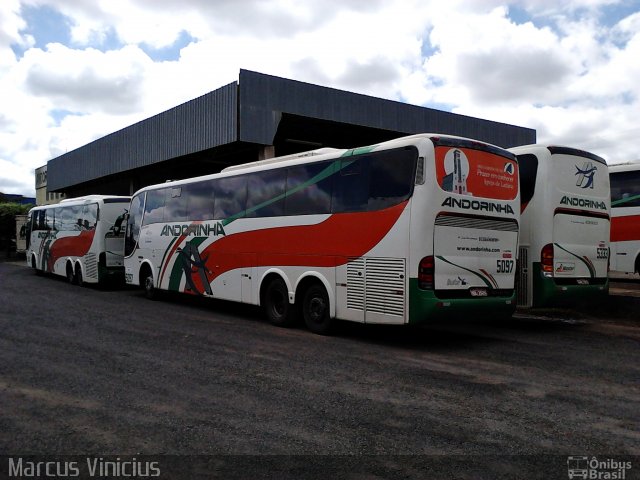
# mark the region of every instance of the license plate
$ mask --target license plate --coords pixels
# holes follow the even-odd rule
[[[488,293],[486,289],[482,288],[473,288],[469,290],[472,297],[484,297],[488,296]]]
[[[582,285],[587,285],[589,284],[589,280],[587,279],[577,279],[577,284]]]

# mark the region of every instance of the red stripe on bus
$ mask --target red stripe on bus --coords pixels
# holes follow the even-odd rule
[[[49,251],[48,266],[48,271],[52,271],[54,263],[60,258],[70,256],[79,257],[84,256],[89,250],[93,241],[95,233],[95,230],[86,230],[75,236],[70,236],[59,238],[53,241]]]
[[[408,202],[404,202],[398,205],[381,211],[369,212],[334,214],[320,224],[264,229],[233,234],[215,241],[201,253],[202,258],[206,258],[207,269],[213,274],[209,276],[209,281],[228,271],[239,268],[258,266],[290,266],[333,267],[346,263],[348,257],[361,257],[378,244],[387,234],[397,221]],[[199,276],[194,274],[193,279],[199,291],[203,291]]]
[[[173,256],[175,252],[187,236],[188,235],[181,235],[176,241],[172,247],[171,250],[165,259],[163,259],[164,263],[159,279],[158,285],[161,285],[166,269],[170,262],[170,260]],[[203,221],[193,221],[190,225],[194,225],[201,224]]]
[[[613,242],[621,241],[640,240],[640,215],[628,215],[630,216],[612,217],[611,220],[611,229],[610,240]]]

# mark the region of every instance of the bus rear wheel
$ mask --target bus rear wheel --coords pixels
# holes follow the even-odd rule
[[[70,284],[74,284],[75,282],[75,273],[72,265],[71,262],[67,262],[66,269],[66,276],[67,280]]]
[[[83,286],[83,279],[82,270],[79,264],[77,264],[75,268],[75,276],[74,274],[75,280],[75,284],[79,286]]]
[[[32,256],[31,261],[31,266],[34,270],[36,275],[41,276],[43,272],[37,268],[37,264],[35,256]]]
[[[145,295],[148,299],[153,300],[157,298],[156,290],[155,287],[153,277],[151,270],[147,266],[144,270],[142,274],[141,273],[142,282],[141,282],[145,292]]]
[[[328,335],[331,331],[334,325],[333,319],[330,316],[330,305],[328,296],[325,287],[317,283],[310,286],[304,294],[302,304],[302,312],[305,323],[308,329],[314,333],[322,335]]]
[[[284,281],[279,277],[273,279],[267,286],[263,296],[263,304],[266,316],[273,325],[284,327],[291,326],[294,322],[294,317],[293,306],[289,303],[288,296],[288,290]]]

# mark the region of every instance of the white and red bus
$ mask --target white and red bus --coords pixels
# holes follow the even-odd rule
[[[504,149],[474,140],[441,135],[422,134],[351,150],[326,149],[230,167],[218,174],[150,186],[139,190],[132,198],[125,240],[125,275],[127,283],[144,287],[150,297],[157,288],[261,305],[272,323],[287,326],[300,314],[311,331],[326,334],[335,318],[365,323],[405,324],[422,322],[458,314],[472,317],[480,315],[509,316],[515,308],[514,280],[519,218],[518,168],[515,156]]]
[[[539,307],[570,303],[582,299],[595,299],[608,293],[608,271],[610,216],[610,194],[608,168],[604,159],[591,153],[573,148],[559,146],[529,145],[510,149],[517,157],[520,168],[521,220],[518,286],[518,304],[527,307]]]
[[[28,264],[39,273],[45,272],[66,276],[70,283],[81,285],[85,283],[100,283],[105,281],[122,279],[124,274],[123,258],[124,240],[124,219],[132,197],[118,196],[91,195],[83,197],[62,200],[59,204],[35,207],[29,211],[26,259]]]
[[[609,170],[610,175],[612,216],[611,235],[611,263],[610,267],[612,271],[630,274],[640,273],[640,162],[626,164],[612,165]]]

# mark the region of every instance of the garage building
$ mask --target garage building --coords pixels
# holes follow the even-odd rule
[[[47,164],[47,191],[63,193],[68,197],[90,194],[131,194],[141,187],[156,183],[218,172],[227,166],[324,147],[347,148],[368,145],[415,133],[433,132],[474,138],[507,148],[536,142],[536,131],[532,129],[465,116],[320,86],[241,69],[238,80],[192,100],[106,136],[51,160]]]

